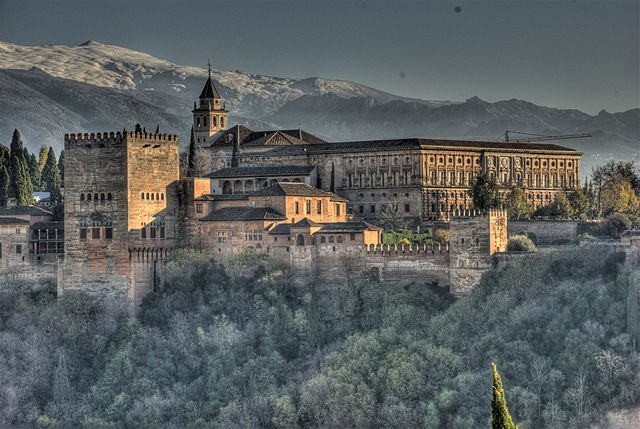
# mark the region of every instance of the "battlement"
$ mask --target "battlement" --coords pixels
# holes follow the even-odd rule
[[[503,209],[499,209],[479,210],[475,209],[457,210],[457,209],[448,214],[451,220],[458,219],[465,219],[479,217],[487,217],[485,216],[494,217],[507,217],[508,215],[507,210]]]
[[[366,252],[367,255],[374,255],[391,256],[395,257],[400,256],[415,256],[419,255],[428,256],[444,254],[449,253],[449,244],[428,244],[400,244],[396,245],[390,244],[378,244],[376,245],[372,244],[367,247]]]
[[[77,133],[65,134],[64,138],[65,146],[76,144],[78,145],[85,144],[107,144],[122,143],[127,141],[142,140],[152,143],[171,142],[176,142],[180,140],[178,134],[154,133],[132,132],[99,132],[97,133]]]

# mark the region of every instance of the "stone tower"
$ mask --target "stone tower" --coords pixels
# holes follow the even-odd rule
[[[159,286],[162,278],[162,261],[176,244],[178,205],[176,188],[179,180],[179,140],[177,135],[111,132],[107,133],[75,134],[65,135],[65,210],[64,222],[65,238],[64,244],[65,259],[58,273],[58,295],[70,290],[81,290],[108,299],[127,299],[137,305],[145,294]]]
[[[210,138],[219,132],[227,129],[228,125],[228,112],[216,87],[211,77],[211,67],[209,63],[209,75],[204,87],[199,97],[199,106],[194,102],[193,116],[194,120],[193,125],[196,139],[196,143],[200,146],[209,142]]]
[[[450,223],[450,293],[460,295],[467,293],[478,284],[483,273],[490,269],[492,260],[491,256],[498,252],[505,252],[508,240],[507,227],[507,214],[505,210],[492,209],[486,212],[479,213],[472,210],[468,210],[456,213],[452,217]]]

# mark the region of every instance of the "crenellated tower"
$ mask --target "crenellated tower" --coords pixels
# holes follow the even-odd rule
[[[227,129],[228,125],[228,112],[216,87],[211,77],[211,66],[209,63],[209,75],[204,87],[199,97],[199,106],[194,101],[193,118],[194,120],[193,125],[196,139],[196,143],[200,146],[209,142],[210,138],[219,132]]]

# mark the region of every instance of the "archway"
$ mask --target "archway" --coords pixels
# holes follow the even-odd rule
[[[299,246],[304,246],[305,242],[304,237],[302,234],[298,234],[296,238],[296,245]]]
[[[224,181],[223,186],[223,191],[222,189],[223,194],[232,194],[233,192],[233,188],[231,182],[227,180],[228,181]]]
[[[240,180],[236,180],[234,183],[233,188],[233,193],[236,194],[242,194],[243,192],[243,186],[241,181]]]

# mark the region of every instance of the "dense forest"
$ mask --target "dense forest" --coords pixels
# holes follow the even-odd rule
[[[438,286],[415,283],[405,284],[381,283],[371,274],[335,287],[313,278],[306,286],[295,286],[287,276],[275,277],[265,269],[226,270],[195,250],[179,251],[169,265],[168,285],[160,292],[149,296],[134,317],[117,305],[97,302],[87,295],[69,292],[56,300],[52,291],[3,291],[0,298],[0,427],[256,427],[279,428],[314,427],[470,428],[487,427],[491,410],[491,362],[496,362],[501,371],[511,414],[521,429],[586,427],[592,422],[607,422],[611,412],[636,407],[640,400],[640,312],[638,308],[639,271],[637,261],[628,261],[624,254],[593,245],[563,253],[538,253],[502,269],[489,272],[471,295],[455,300]]]

